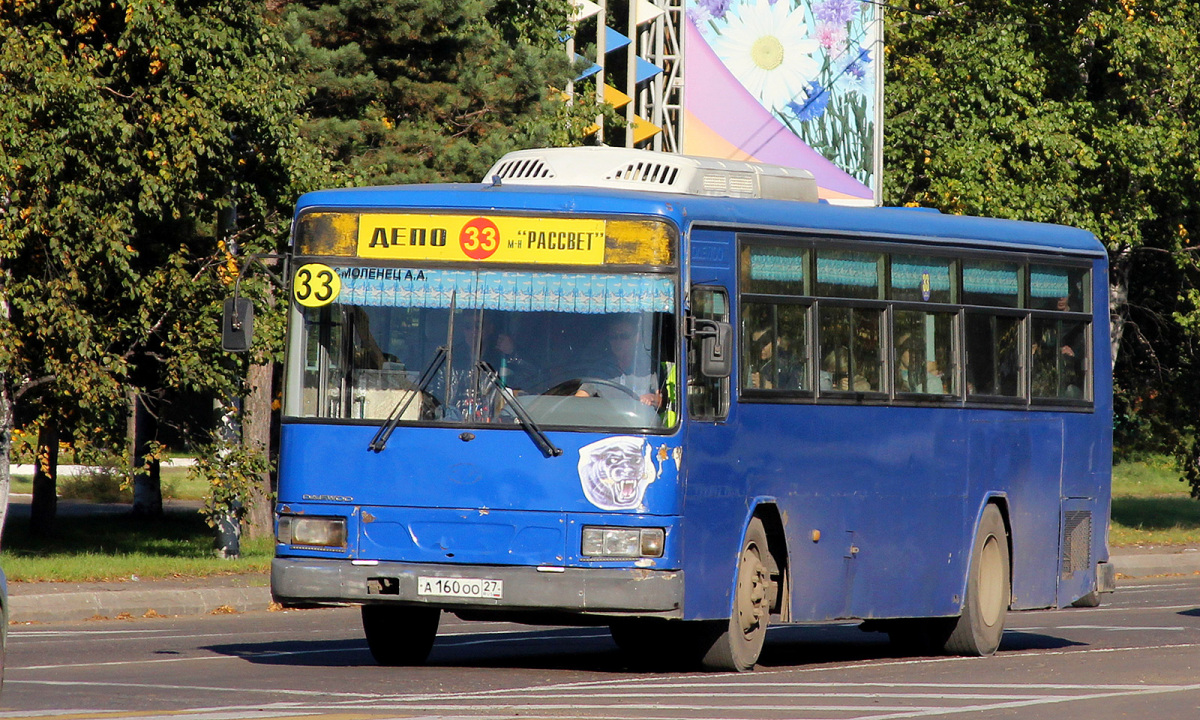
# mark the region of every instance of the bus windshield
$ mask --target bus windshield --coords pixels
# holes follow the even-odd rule
[[[503,385],[537,424],[571,428],[626,428],[650,430],[671,426],[675,417],[675,283],[671,274],[553,273],[363,267],[336,268],[342,286],[336,303],[303,310],[302,337],[293,339],[302,348],[303,368],[294,366],[286,413],[300,417],[383,421],[399,407],[401,423],[434,424],[517,424],[517,414],[496,385]],[[423,373],[430,377],[422,391],[417,388]]]

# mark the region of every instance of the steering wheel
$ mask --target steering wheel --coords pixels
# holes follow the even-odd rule
[[[586,383],[601,385],[619,390],[636,401],[641,402],[639,394],[629,388],[614,381],[592,377],[580,377],[567,380],[559,383],[546,390],[543,394],[548,395],[571,395],[581,386]]]

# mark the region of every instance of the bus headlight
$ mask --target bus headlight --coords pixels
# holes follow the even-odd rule
[[[665,531],[661,528],[626,528],[595,526],[584,526],[582,533],[582,543],[581,554],[586,557],[663,557],[665,541]]]
[[[282,544],[302,546],[345,548],[347,539],[346,520],[342,517],[333,517],[280,515],[278,524],[277,541]]]

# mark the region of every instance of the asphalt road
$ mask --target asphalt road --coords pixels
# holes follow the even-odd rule
[[[632,673],[603,628],[550,628],[460,622],[447,615],[428,667],[382,668],[372,664],[353,608],[12,626],[0,717],[56,718],[169,717],[173,720],[307,717],[319,720],[406,718],[658,718],[878,720],[943,717],[989,720],[1001,718],[1192,719],[1200,717],[1200,575],[1128,582],[1100,608],[1012,614],[1001,651],[992,658],[902,657],[882,637],[847,626],[773,629],[758,670],[749,674]]]

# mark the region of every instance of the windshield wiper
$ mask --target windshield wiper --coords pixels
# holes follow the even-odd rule
[[[488,384],[497,390],[513,410],[523,428],[546,457],[557,457],[562,455],[563,451],[550,440],[519,402],[513,392],[504,383],[500,382],[498,374],[489,364],[479,360],[475,367],[481,378]]]
[[[396,428],[400,419],[414,400],[423,394],[436,375],[444,360],[450,360],[447,372],[447,399],[452,397],[452,375],[453,333],[457,294],[456,290],[452,291],[447,331],[447,341],[445,345],[438,347],[432,360],[419,377],[416,389],[399,401],[385,420],[368,446],[369,450],[379,452],[384,450],[391,435]]]
[[[368,449],[377,452],[384,450],[390,436],[397,426],[400,419],[414,400],[422,395],[437,373],[448,354],[446,346],[439,346],[436,351],[434,357],[422,373],[415,389],[411,391],[396,404],[369,444]]]

